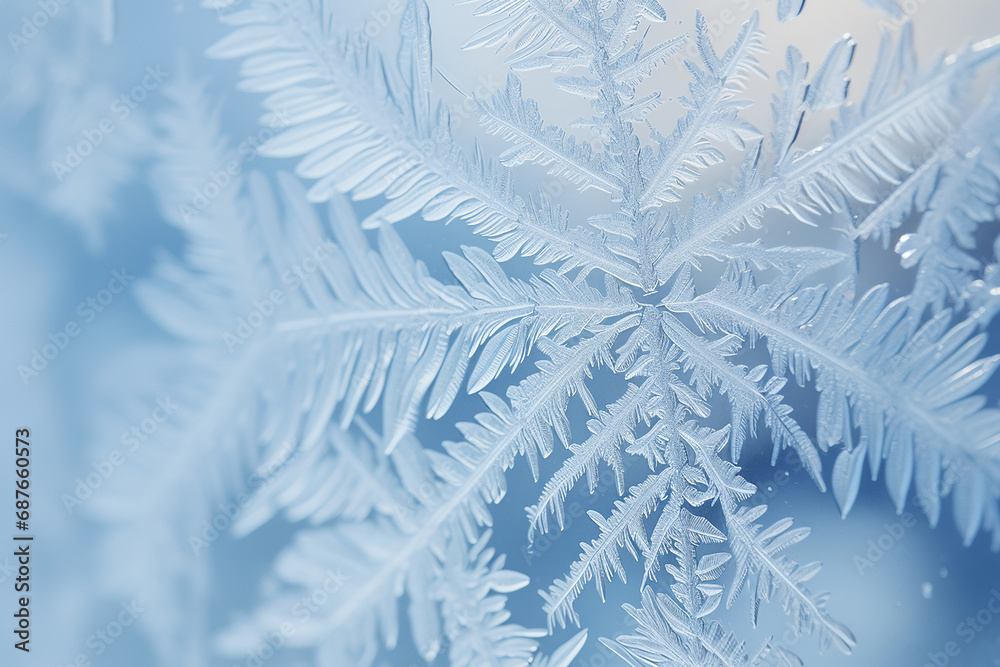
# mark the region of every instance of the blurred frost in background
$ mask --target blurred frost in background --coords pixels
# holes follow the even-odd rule
[[[251,0],[209,9],[186,1],[31,0],[5,3],[0,12],[7,44],[1,49],[0,264],[3,268],[3,433],[30,426],[34,442],[34,637],[29,658],[4,645],[5,665],[251,665],[363,664],[364,632],[322,634],[321,611],[288,612],[319,591],[332,598],[365,582],[347,570],[317,565],[352,541],[376,543],[411,528],[440,498],[444,443],[473,437],[455,426],[497,406],[444,383],[420,388],[430,396],[411,420],[404,406],[378,404],[380,390],[363,387],[353,401],[376,410],[351,422],[351,436],[311,416],[316,397],[349,374],[338,355],[379,345],[406,350],[412,339],[331,338],[326,347],[298,339],[287,356],[275,355],[265,335],[272,313],[309,314],[333,302],[320,286],[342,280],[336,303],[363,303],[412,290],[434,308],[481,307],[494,264],[461,247],[495,248],[466,225],[408,220],[362,238],[360,223],[417,217],[422,205],[384,208],[385,198],[314,204],[304,194],[316,181],[289,176],[307,149],[286,146],[285,158],[264,157],[259,147],[300,120],[286,115],[281,96],[261,107],[269,73],[265,52],[250,83],[236,60],[208,59],[205,51],[233,30],[219,23]],[[747,505],[769,504],[767,525],[787,515],[813,534],[789,552],[798,563],[824,562],[810,588],[833,592],[828,609],[858,640],[851,656],[819,649],[815,636],[799,636],[777,601],[764,605],[753,629],[748,594],[711,615],[755,650],[767,635],[782,649],[816,665],[993,664],[1000,652],[1000,621],[990,607],[1000,584],[990,538],[953,521],[951,503],[994,505],[997,479],[945,506],[935,529],[914,497],[902,502],[865,473],[849,516],[839,517],[848,490],[830,483],[838,451],[822,455],[822,473],[834,492],[820,493],[807,468],[786,448],[771,467],[771,431],[761,423],[740,454],[741,475],[756,487]],[[604,604],[589,580],[573,606],[589,634],[581,649],[557,622],[552,637],[538,591],[562,577],[597,531],[586,509],[608,518],[620,491],[614,474],[600,462],[593,496],[582,481],[564,499],[579,509],[528,545],[525,514],[568,453],[558,445],[535,479],[521,458],[506,474],[506,495],[490,510],[492,534],[475,525],[488,505],[469,511],[465,535],[413,560],[413,571],[450,574],[431,578],[432,605],[382,611],[382,638],[398,623],[397,648],[379,653],[375,665],[438,664],[459,664],[473,621],[502,623],[504,619],[447,606],[457,600],[505,597],[517,643],[511,663],[578,650],[572,665],[627,665],[600,641],[636,630],[621,604],[639,606],[644,570],[621,548],[629,584],[604,576]],[[674,129],[691,76],[682,60],[697,60],[695,10],[721,56],[756,8],[767,52],[757,56],[767,81],[751,75],[739,116],[768,137],[788,44],[797,47],[815,77],[829,46],[848,32],[855,43],[848,100],[859,106],[877,60],[882,30],[899,40],[910,20],[919,64],[1000,34],[1000,7],[980,2],[807,2],[802,14],[782,23],[798,2],[663,3],[668,18],[649,27],[648,49],[686,32],[689,40],[644,76],[640,92],[659,91],[661,102],[633,124],[642,143]],[[487,100],[507,89],[508,51],[461,48],[490,19],[473,15],[480,3],[430,2],[434,63],[424,117],[439,97],[451,107],[450,130],[461,150],[499,156],[510,144],[485,131],[470,95]],[[892,299],[908,294],[915,281],[893,250],[902,233],[911,232],[932,186],[903,198],[887,250],[857,230],[894,188],[882,183],[872,203],[816,216],[817,228],[769,212],[763,245],[816,246],[848,254],[850,261],[822,269],[821,282],[832,284],[858,271],[858,294],[887,281]],[[398,89],[416,89],[421,67],[400,54],[420,48],[419,17],[400,0],[341,3],[292,3],[323,8],[330,25],[358,30],[382,53]],[[994,239],[996,210],[974,229],[973,266],[956,257],[956,271],[972,285],[963,306],[947,295],[930,313],[949,305],[977,313],[990,339],[980,358],[996,352]],[[514,192],[542,192],[577,223],[609,207],[602,187],[578,191],[581,180],[550,175],[551,165],[528,164],[512,172]],[[987,105],[979,116],[937,130],[958,155],[954,173],[990,197],[1000,172],[962,174],[996,146],[996,108]],[[637,277],[620,301],[595,270],[587,287],[551,283],[617,317],[664,298],[674,276]],[[555,87],[551,70],[535,67],[518,75],[546,122],[565,128],[595,113],[588,102]],[[723,136],[715,157],[695,166],[699,193],[736,185],[744,153]],[[816,436],[815,393],[790,381],[782,392],[803,430]],[[376,530],[295,536],[334,515],[357,520],[383,512]],[[602,411],[626,394],[623,379],[603,370],[588,387]],[[502,398],[548,357],[537,352],[485,388]],[[806,150],[824,141],[836,112],[820,109],[799,133],[796,146]],[[574,444],[584,442],[595,417],[574,397],[565,409]],[[263,655],[268,624],[280,628],[282,610],[301,627],[274,655]],[[574,327],[602,335],[596,321],[532,324],[562,344],[574,339]],[[967,83],[974,101],[990,100],[997,70],[989,64]],[[700,295],[717,285],[725,264],[705,258],[693,281]],[[526,258],[502,263],[507,277],[524,281],[541,271]],[[419,358],[385,379],[390,389],[420,375]],[[951,158],[929,147],[905,153],[912,165]],[[476,343],[499,355],[486,341],[507,325],[483,320]],[[0,556],[5,606],[11,598],[12,559]],[[771,361],[761,344],[737,362],[751,368]],[[387,170],[383,181],[403,180],[417,167],[404,162]],[[928,251],[916,236],[902,252],[916,264]],[[486,383],[502,369],[482,370],[474,357],[466,371]],[[338,161],[332,152],[309,158],[316,174]],[[635,456],[625,491],[649,473]],[[994,379],[978,390],[994,408],[1000,395]],[[351,282],[380,270],[389,288]],[[497,572],[464,577],[476,557]],[[531,290],[502,298],[543,301],[546,293]],[[580,143],[600,147],[600,138],[576,127]],[[714,414],[728,414],[717,390],[709,401]],[[239,39],[215,54],[242,57]],[[851,173],[837,186],[865,191]],[[669,576],[661,568],[654,589],[666,592]],[[678,187],[683,211],[693,204],[691,192]],[[429,406],[440,405],[440,420],[423,419]],[[710,607],[717,593],[707,582],[702,593]],[[4,479],[11,479],[12,457],[3,457]],[[704,512],[722,529],[722,511]],[[383,85],[373,67],[368,89]],[[432,278],[397,249],[404,246]],[[436,453],[425,461],[417,442]]]

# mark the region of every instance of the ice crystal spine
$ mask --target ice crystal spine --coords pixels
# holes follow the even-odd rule
[[[217,640],[224,651],[240,654],[287,619],[290,600],[338,572],[338,594],[300,628],[295,645],[314,647],[320,664],[368,666],[399,641],[401,615],[422,659],[459,665],[568,666],[587,638],[579,633],[546,657],[536,650],[545,631],[519,624],[505,608],[507,597],[531,583],[491,547],[492,507],[507,494],[505,473],[524,457],[539,487],[524,522],[528,541],[564,522],[566,496],[585,476],[591,493],[602,467],[611,468],[616,487],[564,575],[539,591],[549,631],[587,623],[582,597],[619,579],[635,591],[637,633],[602,641],[629,664],[752,665],[769,656],[794,666],[798,658],[767,640],[753,652],[711,615],[745,595],[755,627],[762,603],[779,602],[795,633],[849,654],[857,640],[832,612],[816,563],[798,564],[787,552],[810,532],[747,502],[757,489],[740,469],[749,449],[766,441],[773,462],[783,449],[793,449],[820,492],[830,486],[844,516],[856,501],[866,465],[873,480],[881,473],[899,510],[914,495],[933,524],[948,494],[964,541],[986,529],[1000,548],[1000,414],[978,393],[1000,361],[986,353],[984,328],[998,309],[977,249],[978,226],[995,219],[1000,163],[993,97],[976,109],[970,80],[1000,52],[1000,41],[986,41],[917,67],[909,28],[883,39],[868,91],[847,104],[854,40],[837,39],[815,71],[788,45],[766,133],[743,118],[748,79],[767,76],[759,60],[767,41],[754,11],[720,54],[699,12],[689,34],[672,34],[667,10],[654,0],[472,0],[481,27],[465,46],[498,49],[511,70],[501,91],[475,102],[484,134],[499,135],[510,147],[496,156],[456,141],[431,54],[432,14],[423,0],[410,0],[401,16],[398,52],[384,55],[358,30],[343,30],[333,19],[333,0],[253,0],[221,17],[232,30],[208,51],[212,57],[241,59],[241,89],[264,94],[265,124],[281,116],[282,131],[260,148],[263,155],[296,159],[296,175],[250,176],[193,225],[166,214],[190,242],[184,259],[164,259],[141,297],[152,315],[186,340],[193,361],[224,347],[232,354],[199,369],[206,411],[177,430],[219,444],[220,469],[260,465],[281,457],[235,530],[244,535],[279,515],[304,524],[275,561],[271,590],[254,613],[233,623]],[[853,244],[892,237],[910,215],[921,220],[895,247],[903,268],[918,267],[913,293],[893,300],[885,284],[861,289],[862,274],[827,285],[831,267],[853,274],[850,254],[827,247],[771,245],[762,232],[780,214],[812,224],[841,227]],[[226,151],[200,87],[184,80],[171,90],[175,106],[162,117],[158,191],[167,212],[189,188],[194,164],[223,162]],[[486,246],[441,248],[441,274],[410,253],[394,226],[414,218],[469,224]],[[515,189],[513,171],[535,164],[580,189],[601,192],[606,206],[580,218],[539,188]],[[697,45],[679,118],[663,126],[662,92],[650,89],[650,77],[678,55],[687,39]],[[587,112],[568,129],[547,122],[518,73],[538,69]],[[246,341],[226,340],[230,322],[258,298],[277,290],[289,303]],[[816,432],[802,428],[785,393],[789,381],[817,390]],[[802,146],[799,129],[829,108],[839,112],[822,144]],[[321,245],[327,258],[292,287],[283,280],[296,260]],[[430,418],[454,425],[453,440],[418,442],[418,424]],[[732,151],[743,153],[731,187],[716,187],[712,170]],[[713,289],[698,289],[694,278],[708,259],[725,265]],[[527,281],[507,274],[503,262],[529,256],[538,268]],[[376,202],[376,212],[359,221],[344,196]],[[183,634],[180,621],[157,630],[163,652]],[[171,491],[169,476],[158,486],[124,489],[132,497]],[[803,12],[803,2],[780,2],[781,21]],[[541,481],[543,457],[563,460],[555,475]],[[585,424],[570,423],[570,400],[589,414]],[[482,411],[469,415],[462,392],[478,395]],[[600,385],[621,388],[614,401],[594,397]],[[767,363],[749,361],[757,342],[766,344]],[[207,134],[197,142],[180,130],[190,125]],[[213,495],[233,493],[230,483],[215,483]],[[580,131],[600,138],[595,148],[581,140]],[[170,569],[153,555],[144,567]]]

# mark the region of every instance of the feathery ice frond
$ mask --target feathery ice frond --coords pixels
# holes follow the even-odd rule
[[[768,601],[775,592],[779,595],[783,607],[792,620],[792,628],[797,635],[819,633],[822,650],[834,646],[845,653],[850,653],[857,641],[847,627],[831,618],[825,609],[829,594],[812,595],[804,585],[820,571],[821,563],[812,563],[801,566],[779,553],[809,535],[809,528],[788,529],[793,525],[791,519],[782,519],[763,531],[754,521],[768,509],[762,505],[755,508],[742,507],[726,518],[737,569],[726,605],[731,605],[735,597],[747,584],[751,598],[752,617],[755,627],[760,603]]]
[[[957,109],[966,99],[970,79],[980,65],[1000,54],[1000,44],[980,43],[953,56],[916,69],[909,23],[901,33],[898,44],[893,47],[889,35],[884,35],[868,90],[859,106],[840,106],[840,118],[833,123],[833,134],[828,142],[794,159],[783,172],[783,178],[774,184],[774,205],[805,220],[819,213],[841,210],[844,202],[873,203],[877,195],[876,186],[885,183],[894,184],[915,168],[907,158],[908,152],[923,146],[933,146],[947,138],[956,121]],[[816,76],[825,75],[822,67]]]
[[[1000,356],[980,356],[986,341],[970,320],[953,323],[951,311],[943,310],[914,330],[905,298],[888,303],[888,286],[877,286],[855,301],[853,285],[848,281],[831,288],[799,288],[781,281],[758,288],[750,278],[730,274],[718,288],[685,304],[674,303],[671,308],[688,312],[705,327],[766,338],[777,375],[792,374],[801,385],[815,372],[820,401],[818,412],[818,437],[822,447],[844,444],[834,469],[834,492],[845,515],[856,499],[866,454],[873,480],[886,460],[886,483],[900,512],[915,476],[919,501],[933,523],[938,519],[940,498],[953,484],[965,502],[955,505],[964,539],[970,542],[985,518],[987,528],[996,532],[996,485],[1000,477],[1000,413],[973,394],[991,377],[1000,361]],[[854,428],[860,429],[861,438],[855,445]]]
[[[887,247],[893,231],[901,225],[915,208],[922,212],[916,230],[899,238],[896,248],[904,268],[917,267],[916,282],[908,302],[918,317],[930,305],[939,310],[950,302],[959,301],[981,263],[975,258],[977,228],[996,219],[995,203],[1000,197],[1000,136],[996,129],[1000,120],[1000,89],[995,89],[976,112],[955,129],[951,140],[929,153],[904,182],[854,226],[852,234],[861,238],[880,238]]]
[[[477,16],[499,17],[472,36],[466,44],[466,48],[495,47],[500,51],[509,44],[514,44],[514,49],[507,62],[516,69],[528,69],[547,65],[561,70],[577,65],[585,65],[588,57],[595,49],[592,26],[557,0],[502,0],[498,2],[482,2],[478,0],[465,0],[481,4],[475,11]],[[543,54],[536,56],[543,49]]]
[[[534,101],[523,99],[520,80],[514,75],[510,75],[505,88],[497,93],[490,102],[478,100],[479,113],[484,127],[487,131],[501,136],[514,145],[499,156],[499,161],[506,166],[515,166],[528,162],[549,166],[551,175],[563,177],[582,188],[595,187],[616,196],[621,197],[622,183],[609,172],[610,168],[599,161],[600,156],[594,156],[590,145],[585,142],[578,142],[555,125],[545,125]]]
[[[568,618],[579,624],[579,616],[573,607],[573,603],[588,580],[593,578],[603,601],[604,597],[603,577],[610,579],[616,574],[625,582],[626,574],[620,559],[619,549],[624,545],[638,561],[637,549],[645,551],[647,547],[647,538],[643,521],[656,507],[665,494],[676,471],[668,468],[658,474],[650,476],[640,484],[632,488],[626,498],[615,502],[615,509],[607,520],[592,509],[588,514],[601,531],[599,537],[589,544],[582,544],[583,552],[579,560],[573,563],[567,576],[555,582],[542,596],[545,602],[543,609],[548,614],[550,628],[555,622],[564,628]]]
[[[829,616],[825,609],[828,594],[814,595],[803,584],[818,573],[821,564],[815,563],[801,567],[778,553],[808,536],[808,528],[784,533],[792,522],[786,518],[761,533],[759,524],[752,523],[767,510],[765,504],[754,507],[740,506],[739,502],[751,496],[756,489],[738,474],[740,469],[711,455],[723,445],[726,434],[695,428],[687,428],[681,432],[686,443],[692,448],[706,475],[709,492],[722,508],[725,517],[730,549],[738,566],[726,605],[731,606],[746,584],[748,577],[753,577],[753,585],[750,589],[752,618],[755,627],[760,604],[770,600],[774,591],[779,594],[784,610],[792,619],[792,627],[797,636],[818,632],[822,649],[833,646],[849,654],[857,642],[849,629]]]
[[[703,519],[684,511],[679,515],[675,529],[671,531],[671,551],[678,563],[668,568],[675,582],[670,588],[672,595],[654,592],[648,587],[643,587],[641,608],[624,605],[625,610],[637,623],[636,634],[620,636],[614,640],[602,639],[603,643],[632,667],[655,667],[666,664],[696,667],[747,667],[759,664],[767,658],[787,667],[801,666],[799,659],[781,647],[768,641],[752,655],[747,654],[744,643],[740,642],[717,621],[705,619],[718,605],[723,595],[722,587],[712,582],[719,577],[731,555],[722,551],[697,557],[697,548],[704,543],[720,543],[726,536]]]
[[[506,490],[503,474],[520,454],[526,454],[537,471],[537,452],[546,454],[552,450],[552,429],[565,439],[564,413],[569,395],[579,392],[588,406],[594,403],[582,381],[595,361],[608,361],[613,340],[630,322],[625,320],[605,328],[568,349],[548,341],[543,346],[553,361],[539,362],[539,371],[509,391],[512,406],[484,391],[481,395],[491,410],[478,416],[476,423],[459,423],[465,442],[445,443],[445,453],[420,450],[408,435],[392,453],[393,458],[427,456],[433,477],[413,480],[408,487],[413,498],[387,516],[373,515],[361,522],[341,523],[300,533],[299,543],[277,563],[279,577],[298,587],[320,586],[325,572],[342,570],[348,578],[348,588],[337,597],[337,602],[299,635],[303,645],[319,645],[322,652],[334,656],[328,664],[370,664],[377,631],[387,646],[394,646],[397,636],[395,607],[399,582],[405,580],[408,594],[424,605],[439,555],[450,540],[478,540],[479,527],[492,523],[485,503],[500,501]],[[271,601],[249,625],[234,628],[226,644],[233,650],[251,644],[283,618],[273,610],[288,610],[288,600]],[[425,620],[434,610],[421,607],[410,611],[413,630],[426,632],[417,642],[423,654],[432,658],[439,648],[437,627]],[[399,475],[426,467],[409,463],[395,466]],[[500,622],[498,617],[483,618],[483,623]],[[342,639],[347,636],[357,639],[357,646]],[[333,630],[335,639],[322,641]],[[305,576],[320,577],[306,582]]]
[[[746,154],[736,190],[722,190],[717,202],[698,194],[671,247],[657,259],[656,272],[661,282],[668,280],[679,268],[706,254],[706,248],[747,227],[759,228],[764,210],[773,208],[809,222],[820,216],[843,210],[849,202],[871,204],[877,199],[880,185],[895,184],[914,168],[907,158],[908,153],[939,144],[950,135],[956,119],[956,105],[960,105],[972,76],[981,66],[1000,55],[1000,42],[986,41],[916,70],[909,27],[902,34],[896,48],[885,36],[869,90],[860,106],[841,106],[840,120],[834,122],[832,137],[821,145],[805,153],[793,153],[790,147],[802,118],[798,118],[808,89],[801,86],[802,64],[797,55],[788,57],[789,73],[778,80],[786,86],[782,103],[774,104],[776,130],[774,152],[779,159],[771,176],[764,181],[760,168],[760,155],[753,148]]]
[[[790,416],[791,408],[783,403],[779,392],[785,383],[783,378],[773,377],[763,382],[768,367],[761,365],[751,369],[733,364],[726,359],[741,347],[742,341],[732,333],[714,341],[708,341],[692,333],[669,312],[663,312],[661,321],[666,337],[681,350],[679,357],[686,370],[691,370],[693,385],[706,397],[711,387],[716,386],[729,400],[731,415],[731,431],[730,454],[733,461],[739,460],[742,448],[747,436],[754,437],[757,423],[761,417],[770,431],[774,446],[772,457],[773,466],[782,447],[792,447],[820,489],[824,490],[819,453],[813,443],[797,423]]]
[[[529,541],[537,528],[543,532],[549,531],[548,514],[555,514],[560,530],[564,528],[564,499],[579,479],[586,473],[590,493],[594,492],[598,479],[598,464],[602,459],[614,472],[619,494],[624,492],[625,473],[621,448],[622,442],[634,443],[636,426],[651,398],[653,387],[652,381],[648,380],[640,387],[630,383],[624,395],[609,407],[607,412],[601,411],[597,417],[588,421],[587,426],[592,435],[583,443],[570,446],[572,454],[545,485],[538,503],[526,509],[530,523]]]
[[[438,580],[434,585],[435,596],[441,599],[442,615],[445,620],[444,634],[449,643],[450,664],[454,667],[502,667],[508,665],[527,665],[533,659],[537,644],[532,638],[543,636],[544,630],[529,630],[507,621],[511,613],[505,609],[506,596],[490,594],[512,592],[528,586],[530,578],[520,573],[502,569],[505,560],[502,555],[494,558],[495,550],[486,546],[492,534],[486,530],[476,543],[470,547],[459,541],[449,542],[450,550]],[[553,660],[559,659],[560,655],[554,655]]]
[[[573,661],[582,649],[587,639],[588,630],[583,630],[562,645],[550,656],[545,656],[537,654],[535,660],[531,663],[531,667],[571,667]]]
[[[317,646],[321,665],[348,665],[371,666],[379,643],[394,648],[399,636],[397,601],[404,590],[409,598],[408,617],[415,644],[424,660],[432,661],[446,645],[453,665],[528,665],[538,645],[535,639],[545,632],[507,623],[510,614],[503,610],[505,599],[501,594],[518,590],[529,582],[523,575],[502,569],[504,559],[487,546],[491,531],[480,534],[477,523],[489,523],[485,510],[455,511],[462,488],[436,476],[432,469],[436,464],[412,437],[408,437],[392,452],[392,470],[382,474],[397,479],[397,499],[357,519],[299,532],[295,544],[280,554],[274,572],[282,583],[282,595],[270,600],[250,619],[232,626],[221,638],[224,652],[238,654],[255,645],[263,636],[291,620],[303,591],[326,590],[330,601],[304,622],[298,617],[295,645]]]
[[[690,86],[691,97],[681,100],[690,111],[678,123],[672,135],[659,139],[659,154],[643,175],[644,187],[640,205],[644,207],[679,201],[679,190],[696,179],[698,171],[723,160],[721,153],[708,139],[724,140],[742,150],[749,141],[761,136],[758,131],[738,116],[739,110],[749,104],[737,97],[744,89],[747,75],[753,73],[763,76],[757,56],[764,52],[761,32],[758,28],[759,19],[756,12],[742,27],[734,42],[721,58],[716,55],[710,40],[707,20],[699,12],[696,21],[698,50],[702,58],[702,66],[688,60],[687,65],[694,79]]]
[[[349,192],[358,200],[384,195],[390,202],[365,222],[366,227],[402,220],[418,212],[427,220],[459,218],[499,244],[495,254],[501,261],[519,253],[535,256],[538,263],[562,262],[561,272],[579,268],[586,272],[598,269],[631,284],[639,283],[633,267],[609,251],[594,231],[567,225],[566,213],[541,192],[525,198],[514,195],[507,170],[476,151],[470,162],[451,137],[449,112],[443,105],[431,108],[430,69],[395,74],[360,30],[339,35],[332,29],[322,4],[305,0],[257,0],[250,8],[227,15],[224,20],[238,28],[208,51],[213,57],[243,58],[244,89],[271,94],[264,100],[272,121],[287,128],[261,147],[262,154],[278,157],[305,156],[296,170],[301,177],[319,179],[309,190],[310,201],[327,201],[336,191]],[[418,63],[429,51],[430,30],[425,4],[409,2],[401,28],[400,63]]]
[[[357,410],[370,411],[380,398],[387,446],[391,447],[414,425],[421,400],[429,392],[428,415],[442,416],[456,395],[470,357],[484,344],[483,353],[470,378],[472,392],[489,382],[508,364],[514,367],[538,338],[569,327],[573,334],[622,310],[622,304],[609,301],[602,313],[601,298],[593,290],[555,275],[544,275],[532,285],[508,280],[488,254],[472,247],[463,256],[450,255],[447,262],[469,291],[442,284],[430,277],[422,263],[414,260],[390,226],[379,228],[379,254],[370,250],[363,236],[346,211],[332,217],[337,245],[325,245],[333,260],[330,269],[302,280],[304,301],[288,307],[288,316],[276,319],[273,334],[304,346],[320,346],[341,357],[324,376],[320,394],[327,408],[342,403],[341,423],[347,425]],[[297,253],[280,261],[277,273],[287,278],[295,269],[294,257],[309,251],[304,238]],[[319,220],[294,197],[288,203],[299,208],[299,224],[308,219],[318,234]],[[534,298],[553,299],[546,304],[535,304]]]
[[[291,459],[256,490],[232,528],[234,535],[242,537],[269,521],[280,511],[289,522],[307,521],[313,525],[325,524],[336,517],[359,522],[375,512],[390,515],[407,506],[408,499],[392,472],[392,461],[383,452],[381,441],[370,437],[357,438],[333,425],[326,435],[325,446],[318,446]],[[428,468],[415,465],[415,456],[407,457],[405,452],[396,456],[395,461],[404,461],[411,467],[406,471],[411,477],[426,481]],[[354,422],[363,432],[366,425],[359,417]],[[406,486],[419,487],[412,483]]]
[[[620,636],[613,640],[601,638],[601,641],[630,667],[659,667],[664,664],[688,667],[749,667],[760,664],[766,659],[777,661],[770,663],[783,667],[800,667],[802,663],[799,659],[780,646],[766,644],[751,656],[747,652],[744,645],[716,621],[703,621],[699,618],[694,618],[666,593],[654,593],[649,586],[642,590],[642,603],[640,609],[624,604],[624,609],[637,623],[636,634]]]
[[[531,580],[506,568],[491,514],[508,494],[527,511],[528,542],[569,526],[571,491],[591,494],[594,527],[573,563],[541,595],[549,629],[587,622],[580,594],[592,579],[599,592],[635,581],[641,607],[625,606],[639,628],[605,644],[631,667],[749,667],[766,659],[799,666],[798,658],[768,640],[753,653],[716,619],[745,592],[755,627],[762,603],[779,602],[795,631],[849,654],[856,639],[833,615],[827,596],[809,591],[821,567],[792,561],[790,550],[810,532],[786,518],[766,526],[748,470],[757,453],[793,449],[820,490],[829,483],[844,515],[855,504],[866,459],[873,479],[882,471],[899,511],[911,488],[933,524],[948,494],[964,541],[987,528],[1000,549],[1000,412],[979,395],[1000,361],[986,352],[986,329],[1000,309],[1000,270],[980,248],[1000,198],[1000,148],[995,95],[975,112],[973,77],[1000,53],[1000,40],[983,41],[918,68],[909,27],[882,42],[868,91],[847,104],[854,39],[838,38],[814,72],[794,47],[785,49],[767,129],[749,124],[750,77],[763,77],[761,16],[751,13],[720,55],[707,18],[696,11],[691,35],[677,34],[658,0],[470,0],[475,18],[486,22],[466,44],[506,55],[506,87],[465,100],[479,114],[481,140],[459,145],[447,104],[438,96],[431,12],[424,0],[401,3],[398,45],[389,57],[361,29],[341,29],[335,0],[245,0],[205,0],[231,29],[208,54],[241,60],[241,89],[264,94],[262,121],[277,131],[259,153],[296,161],[295,175],[235,177],[205,208],[187,204],[190,194],[231,157],[214,109],[198,86],[182,80],[164,89],[173,108],[160,118],[162,139],[153,171],[162,217],[185,236],[181,258],[162,256],[136,295],[153,318],[180,341],[194,370],[177,389],[192,407],[144,457],[144,470],[115,476],[115,505],[95,503],[96,516],[133,529],[179,491],[193,460],[210,461],[203,492],[175,512],[152,514],[169,534],[144,526],[148,559],[123,571],[169,608],[196,607],[207,591],[201,569],[182,582],[165,576],[175,552],[154,553],[180,528],[194,534],[212,504],[243,491],[249,471],[264,480],[233,524],[238,538],[278,520],[291,524],[295,539],[280,552],[256,612],[235,621],[217,642],[225,654],[241,654],[288,621],[305,592],[325,590],[329,601],[298,625],[290,646],[314,649],[320,665],[371,667],[408,636],[422,660],[460,666],[569,667],[587,639],[583,632],[543,657],[543,631],[519,624],[507,605]],[[885,284],[854,295],[868,273],[844,260],[865,254],[807,244],[791,234],[774,245],[780,214],[847,233],[846,242],[893,241],[904,267],[917,267],[912,293],[892,302]],[[681,117],[660,126],[662,88],[653,80],[691,39]],[[407,245],[409,219],[466,223],[491,250],[436,234],[433,252]],[[158,654],[171,656],[198,616],[156,618]],[[533,96],[539,79],[584,111],[567,128],[549,121],[548,98]],[[579,201],[558,200],[536,183],[539,169],[586,191]],[[835,109],[828,138],[808,146],[802,128]],[[508,488],[508,473],[522,456],[539,489]],[[815,423],[799,403],[790,379],[819,395]],[[717,167],[732,153],[743,154],[728,186],[719,187]],[[803,11],[802,0],[778,0],[778,18],[785,22]],[[343,195],[370,202],[361,222]],[[833,447],[831,480],[824,477],[823,456]]]

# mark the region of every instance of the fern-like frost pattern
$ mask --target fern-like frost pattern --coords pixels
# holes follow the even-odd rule
[[[716,43],[704,15],[654,0],[466,0],[480,26],[464,45],[499,52],[508,71],[501,89],[471,98],[482,134],[469,142],[453,137],[445,80],[432,57],[433,12],[423,0],[409,0],[400,16],[398,48],[392,53],[335,20],[334,0],[206,0],[228,29],[208,56],[240,60],[240,89],[261,94],[262,122],[282,128],[260,148],[261,155],[292,160],[294,173],[242,177],[193,221],[174,210],[208,162],[223,165],[230,150],[203,85],[184,75],[169,83],[170,107],[157,118],[156,189],[165,216],[187,239],[184,256],[163,257],[139,294],[150,315],[179,338],[198,384],[174,378],[200,410],[165,436],[170,450],[115,487],[116,501],[94,511],[122,531],[142,519],[141,508],[175,492],[182,463],[210,444],[219,457],[201,507],[236,493],[247,469],[268,471],[232,531],[242,537],[283,516],[296,535],[279,553],[255,611],[237,618],[212,641],[225,655],[242,655],[287,623],[302,594],[334,585],[329,602],[298,625],[290,646],[313,648],[319,665],[369,667],[405,639],[427,663],[474,667],[568,667],[589,640],[564,628],[587,624],[610,585],[632,591],[632,632],[599,641],[631,667],[803,664],[789,649],[763,637],[754,649],[717,617],[742,599],[756,628],[761,606],[776,602],[796,635],[849,654],[857,642],[822,583],[819,563],[798,563],[791,555],[811,531],[748,501],[758,489],[745,474],[746,460],[794,452],[818,494],[828,488],[847,517],[867,477],[883,477],[897,511],[914,498],[933,525],[949,504],[966,545],[986,530],[1000,550],[1000,412],[981,393],[1000,361],[987,352],[987,328],[1000,308],[1000,281],[992,237],[1000,191],[1000,104],[972,84],[1000,53],[996,39],[918,65],[909,27],[883,38],[867,92],[848,88],[855,40],[838,39],[815,68],[789,45],[781,72],[765,72],[761,14],[751,13],[726,45]],[[517,619],[507,602],[535,579],[508,568],[494,541],[493,512],[506,495],[508,470],[525,463],[537,485],[524,522],[527,543],[568,524],[566,502],[575,489],[592,495],[605,468],[615,481],[578,531],[579,555],[538,592],[545,623]],[[176,608],[199,609],[208,593],[202,580],[180,581],[164,534],[127,580],[172,582],[144,591]],[[479,242],[437,250],[432,262],[412,255],[404,226],[466,225]],[[911,291],[877,282],[855,258],[875,241],[911,279]],[[249,339],[233,335],[230,324],[276,289],[289,301]],[[548,107],[530,96],[540,75],[581,115],[565,128],[546,119]],[[838,229],[841,243],[776,245],[769,227]],[[604,204],[582,213],[537,185],[538,170]],[[774,90],[767,129],[745,118],[752,90],[770,76]],[[158,622],[152,633],[162,656],[179,646],[190,618]],[[680,60],[689,82],[682,95],[659,90],[659,71]],[[802,424],[793,405],[808,389],[818,396],[815,428]],[[801,127],[834,118],[819,143],[803,145]],[[810,9],[801,2],[778,0],[775,10],[783,23]],[[444,443],[426,437],[425,419],[455,425]],[[295,272],[297,261],[320,248],[325,258],[314,273]],[[159,517],[164,525],[196,524],[202,513]],[[533,261],[533,275],[522,279],[507,267]],[[896,16],[895,2],[866,2]]]

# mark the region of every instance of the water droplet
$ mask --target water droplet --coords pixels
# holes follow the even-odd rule
[[[939,575],[942,579],[947,577],[949,573],[947,568],[943,567],[939,570]]]
[[[933,585],[929,582],[924,582],[922,585],[921,590],[923,597],[928,600],[932,599],[933,593]]]

